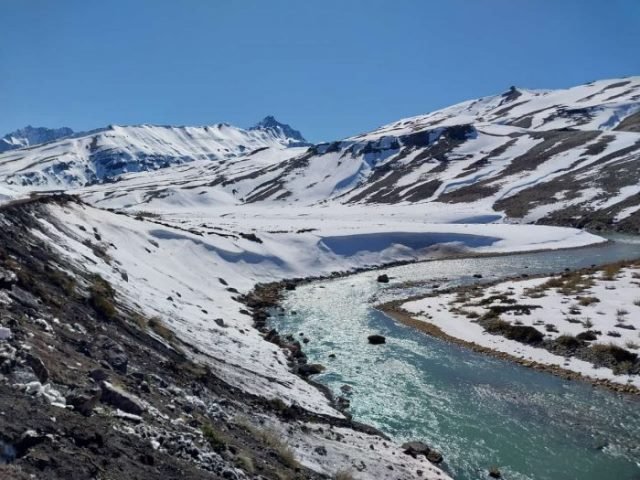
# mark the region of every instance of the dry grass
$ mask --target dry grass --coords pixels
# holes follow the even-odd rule
[[[220,430],[215,427],[211,424],[207,424],[202,427],[202,433],[205,440],[207,441],[214,451],[219,452],[225,451],[229,442],[227,436]]]
[[[350,471],[346,470],[340,470],[336,472],[334,476],[334,480],[353,480],[354,478]]]
[[[175,341],[176,339],[174,332],[167,326],[161,318],[157,317],[153,317],[148,320],[147,324],[150,329],[159,336],[171,343]]]
[[[245,417],[240,416],[235,419],[234,423],[253,435],[256,439],[275,452],[278,456],[283,465],[293,469],[299,468],[299,464],[292,449],[283,439],[280,433],[271,428],[265,427],[258,427],[253,424]]]
[[[586,296],[582,297],[578,297],[577,299],[580,306],[586,307],[596,303],[599,303],[600,301],[597,297],[593,296]]]
[[[251,475],[255,474],[256,470],[253,460],[246,452],[242,452],[235,457],[235,461],[237,466],[244,471]]]
[[[623,265],[620,263],[615,263],[613,264],[607,265],[603,267],[601,277],[603,280],[612,281],[616,279]]]

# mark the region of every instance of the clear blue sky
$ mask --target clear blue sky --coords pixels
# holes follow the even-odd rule
[[[396,119],[425,112],[463,100],[501,92],[512,84],[532,88],[564,87],[596,79],[640,74],[640,0],[387,0],[179,0],[0,0],[0,134],[28,124],[39,126],[69,126],[77,130],[95,128],[112,123],[209,124],[223,121],[247,127],[269,113],[297,128],[313,141],[330,140],[365,131]]]

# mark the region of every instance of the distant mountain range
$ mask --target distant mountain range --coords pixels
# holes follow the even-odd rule
[[[72,129],[65,127],[55,129],[28,126],[10,133],[0,138],[0,153],[10,150],[16,149],[49,142],[72,135],[74,133]]]
[[[64,189],[96,186],[114,198],[136,195],[144,202],[158,201],[171,202],[171,198],[208,194],[217,205],[271,201],[311,204],[332,202],[347,203],[395,203],[436,202],[447,204],[471,204],[518,222],[534,222],[636,231],[640,225],[640,77],[597,81],[564,90],[527,90],[513,87],[498,95],[472,100],[424,115],[404,119],[370,132],[334,142],[308,146],[301,133],[269,116],[250,130],[223,124],[204,127],[114,126],[84,134],[77,134],[38,146],[14,150],[0,155],[0,180],[10,189]]]

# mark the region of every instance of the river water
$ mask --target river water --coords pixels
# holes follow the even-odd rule
[[[628,480],[640,478],[640,399],[610,392],[580,381],[570,381],[477,353],[429,336],[397,323],[372,307],[376,304],[431,290],[434,284],[445,287],[478,281],[472,275],[480,273],[485,281],[526,273],[531,274],[545,273],[640,257],[640,241],[625,237],[615,237],[615,243],[581,249],[490,257],[431,261],[388,269],[384,272],[395,279],[389,284],[376,283],[377,272],[367,272],[339,279],[311,283],[288,293],[283,303],[284,312],[274,317],[273,324],[280,332],[310,339],[304,348],[310,362],[324,364],[328,369],[314,378],[340,395],[348,388],[353,418],[377,427],[398,441],[421,439],[441,451],[445,458],[444,468],[455,478],[462,480],[486,479],[489,467],[497,467],[507,480]],[[388,339],[384,346],[368,345],[367,335],[378,332]]]

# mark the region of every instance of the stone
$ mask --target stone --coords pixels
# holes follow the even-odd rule
[[[49,377],[49,372],[41,359],[33,354],[29,353],[26,357],[27,362],[40,382],[44,384],[48,381]]]
[[[101,387],[102,392],[101,397],[101,401],[127,413],[135,415],[141,415],[147,408],[141,399],[117,387],[106,381],[101,381]]]
[[[432,448],[426,456],[427,460],[434,464],[438,464],[442,462],[443,460],[443,455],[439,452],[433,449]]]
[[[327,455],[327,451],[325,447],[323,446],[317,446],[319,447],[315,447],[314,452],[319,455],[321,456],[325,456]]]
[[[101,391],[95,387],[94,389],[85,391],[75,391],[69,394],[66,398],[66,403],[74,407],[74,410],[85,416],[90,416],[101,397]]]
[[[382,274],[377,277],[377,282],[382,283],[389,283],[389,279],[390,280],[387,274]]]
[[[6,327],[0,327],[0,341],[12,339],[12,330]]]
[[[91,378],[96,382],[100,382],[107,379],[108,375],[106,371],[102,369],[98,368],[93,370],[89,373],[90,378]]]
[[[373,345],[377,345],[386,343],[386,339],[383,335],[373,334],[375,335],[370,335],[366,338],[368,338],[368,342]]]
[[[124,374],[127,374],[128,361],[128,357],[124,348],[120,344],[101,334],[97,339],[96,345],[102,354],[103,358],[108,364],[112,368],[117,372]]]
[[[325,367],[319,364],[307,364],[303,365],[298,366],[298,373],[301,375],[306,376],[318,374],[325,370]]]
[[[493,478],[498,479],[502,478],[501,472],[495,467],[492,467],[489,471],[489,477]]]
[[[407,443],[402,444],[401,448],[403,449],[405,454],[409,455],[415,458],[419,455],[423,455],[426,457],[432,449],[428,445],[422,442],[418,441],[405,442]]]

